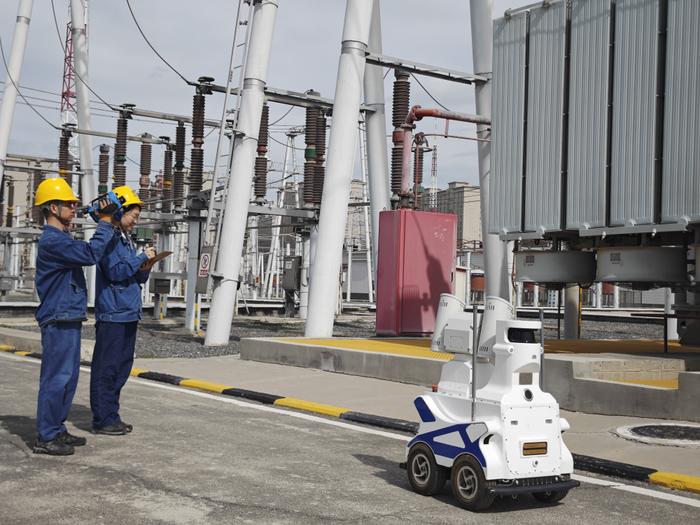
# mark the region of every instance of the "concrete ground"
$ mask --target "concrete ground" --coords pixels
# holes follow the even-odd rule
[[[424,387],[376,379],[303,368],[242,360],[237,356],[221,356],[194,360],[181,358],[161,359],[136,359],[134,366],[142,369],[213,382],[229,386],[338,406],[356,411],[413,421],[418,419],[413,403],[416,396],[426,391]],[[700,447],[685,448],[649,445],[626,440],[614,434],[613,430],[623,425],[646,424],[659,420],[630,417],[587,414],[562,410],[562,414],[571,423],[571,429],[564,435],[571,452],[700,477]]]
[[[411,492],[404,472],[396,466],[403,458],[405,436],[349,425],[344,423],[139,380],[131,380],[123,392],[122,417],[135,426],[133,434],[117,437],[88,435],[88,444],[71,457],[57,458],[30,454],[29,445],[34,436],[34,417],[39,361],[0,354],[0,505],[3,524],[47,522],[56,523],[317,523],[338,522],[361,523],[556,523],[569,522],[592,523],[695,523],[700,511],[700,499],[588,477],[561,503],[547,508],[529,497],[498,500],[490,510],[477,516],[455,506],[448,485],[438,497],[424,498]],[[71,430],[82,435],[89,426],[88,372],[83,370],[69,424]]]

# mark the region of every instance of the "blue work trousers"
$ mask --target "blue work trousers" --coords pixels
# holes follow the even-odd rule
[[[41,327],[42,345],[42,355],[37,410],[37,430],[39,439],[43,441],[50,441],[66,430],[64,423],[68,415],[76,389],[79,375],[81,342],[81,330],[82,322],[51,322]]]
[[[120,393],[129,376],[133,363],[138,321],[121,323],[98,321],[96,325],[96,339],[91,368],[90,399],[93,416],[93,428],[101,428],[119,423],[121,420],[119,414],[119,403]]]

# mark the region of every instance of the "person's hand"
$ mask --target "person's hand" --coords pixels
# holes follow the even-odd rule
[[[147,246],[144,251],[145,254],[147,255],[148,259],[151,259],[155,257],[156,256],[156,252],[154,248],[151,246]]]
[[[116,208],[113,202],[108,198],[103,198],[98,201],[98,210],[97,215],[101,221],[111,222],[112,216]]]

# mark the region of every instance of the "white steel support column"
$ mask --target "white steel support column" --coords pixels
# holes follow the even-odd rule
[[[488,215],[489,205],[491,142],[477,142],[478,153],[481,213],[485,285],[485,297],[494,296],[510,301],[511,299],[507,244],[499,239],[498,235],[489,233]],[[471,31],[474,74],[492,77],[492,26],[492,0],[470,0]],[[475,84],[476,113],[491,118],[491,80]],[[482,139],[490,137],[489,126],[477,125],[477,132]]]
[[[679,335],[677,329],[678,319],[674,318],[666,318],[667,330],[667,336],[669,340],[675,340],[679,339]],[[664,312],[667,314],[673,314],[674,295],[671,288],[665,288],[665,297]]]
[[[367,144],[367,159],[369,175],[369,196],[371,220],[372,244],[371,251],[376,257],[378,245],[379,225],[379,212],[390,209],[390,191],[386,137],[385,96],[384,91],[383,70],[381,66],[366,64],[364,81],[365,105],[372,108],[375,112],[367,112],[364,116]],[[380,0],[375,0],[373,4],[368,46],[369,50],[378,55],[382,54],[381,22],[380,15]],[[372,265],[372,274],[376,275],[376,264],[368,263]]]
[[[600,281],[595,284],[595,308],[600,310],[603,306],[603,285]]]
[[[577,285],[569,285],[565,287],[564,298],[564,339],[578,339],[580,336],[580,287]]]
[[[86,84],[88,80],[88,64],[87,41],[84,0],[70,0],[73,50],[73,60],[76,76],[75,83],[76,87],[77,115],[78,129],[91,130],[89,102],[90,94]],[[96,185],[92,161],[92,155],[91,136],[87,134],[80,134],[79,138],[80,154],[80,165],[83,173],[81,179],[81,197],[86,204],[96,197]]]
[[[370,28],[373,0],[347,0],[341,49],[334,101],[333,115],[327,159],[326,177],[324,183],[319,222],[318,247],[314,264],[311,270],[311,283],[308,314],[305,330],[306,337],[332,337],[334,317],[338,295],[339,275],[342,262],[342,254],[352,175],[357,143],[356,129],[362,93],[365,59]]]
[[[17,88],[20,82],[21,72],[33,5],[33,0],[20,0],[8,63],[8,71],[0,70],[5,78],[4,91],[0,107],[0,194],[3,193],[4,183],[4,167],[6,160],[10,134],[17,96]]]
[[[70,0],[73,53],[73,62],[76,75],[75,81],[77,108],[76,107],[78,128],[91,131],[90,111],[89,107],[90,99],[90,94],[86,84],[88,80],[88,47],[85,16],[86,10],[84,0]],[[91,136],[87,134],[80,134],[79,139],[80,165],[82,173],[80,184],[80,192],[83,203],[87,204],[95,198],[97,187],[92,162],[92,155]],[[95,292],[95,266],[85,267],[88,292],[88,304],[94,304]],[[84,231],[86,239],[91,238],[95,230],[89,229]]]
[[[198,221],[188,221],[187,247],[188,251],[187,262],[186,310],[185,323],[186,329],[194,334],[199,328],[199,319],[198,298],[196,292],[197,275],[199,266],[199,252],[201,223]]]
[[[248,54],[245,67],[243,87],[240,94],[240,106],[238,118],[238,132],[232,144],[229,191],[226,197],[221,234],[217,240],[219,245],[214,278],[214,285],[205,340],[205,345],[227,345],[230,336],[236,290],[238,281],[247,220],[250,190],[252,183],[255,158],[271,47],[278,4],[277,0],[264,0],[254,6]]]
[[[374,215],[372,215],[373,224],[370,224],[370,211],[367,206],[363,206],[363,215],[365,235],[366,257],[366,269],[368,285],[368,303],[374,303],[374,282],[375,268],[373,262],[373,254],[377,254],[375,241],[378,237],[372,236],[372,232],[378,229],[378,211],[376,221]],[[362,188],[363,202],[371,201],[368,192],[367,161],[364,149],[366,129],[364,135],[361,129],[359,133],[361,175],[363,184]],[[375,6],[379,1],[375,0]]]

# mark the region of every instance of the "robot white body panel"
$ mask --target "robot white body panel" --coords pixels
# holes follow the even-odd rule
[[[465,354],[471,354],[474,345],[471,341],[473,333],[468,316],[451,313],[451,318],[440,327],[439,348],[456,354],[454,360],[444,365],[437,391],[419,396],[414,402],[421,420],[418,434],[407,444],[406,453],[409,480],[416,491],[425,494],[435,493],[441,487],[451,468],[453,490],[460,503],[467,508],[477,510],[489,506],[496,495],[531,493],[543,501],[557,501],[579,483],[569,479],[573,469],[573,459],[561,436],[570,426],[559,414],[559,406],[555,399],[538,387],[542,348],[535,340],[534,334],[540,329],[540,322],[492,318],[508,311],[503,304],[489,310],[488,302],[483,324],[489,331],[481,334],[477,359],[468,362]],[[472,368],[476,365],[476,396],[472,399]],[[433,479],[426,474],[433,466]],[[466,343],[460,346],[456,343],[461,340]]]

